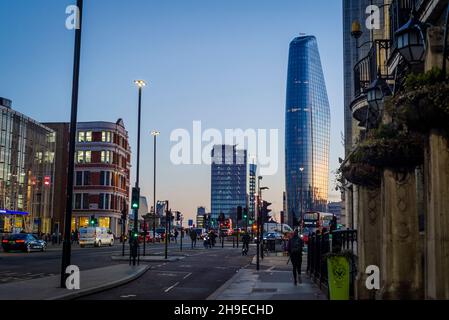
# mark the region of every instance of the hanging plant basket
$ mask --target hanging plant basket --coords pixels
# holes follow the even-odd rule
[[[379,169],[371,165],[364,163],[350,163],[341,169],[342,174],[345,179],[350,182],[357,185],[362,186],[373,188],[379,187],[381,183],[381,173]]]
[[[409,130],[426,133],[432,129],[449,129],[449,83],[446,81],[441,81],[440,70],[432,70],[425,74],[421,75],[410,75],[406,81],[404,91],[388,101],[386,104],[386,110],[391,117],[397,121],[406,125]]]
[[[393,124],[383,124],[377,129],[372,131],[367,139],[360,143],[358,147],[352,155],[350,161],[354,163],[364,163],[380,169],[386,168],[401,169],[413,169],[424,162],[424,137],[419,133],[407,131],[403,129],[399,129]]]

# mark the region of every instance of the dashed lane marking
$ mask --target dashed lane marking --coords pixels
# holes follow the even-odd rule
[[[179,285],[179,282],[176,282],[174,285],[168,288],[164,291],[166,293],[173,289],[174,288],[178,285]]]

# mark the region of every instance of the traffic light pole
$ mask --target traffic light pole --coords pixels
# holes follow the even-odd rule
[[[138,95],[138,123],[137,146],[137,155],[136,178],[136,182],[135,186],[139,191],[140,158],[140,147],[141,125],[141,115],[142,93],[142,86],[139,86]],[[133,243],[132,258],[133,266],[135,266],[137,258],[138,250],[138,208],[133,210],[134,216],[134,228]]]
[[[182,253],[183,249],[183,219],[181,216],[180,222],[181,226],[179,234],[180,236],[180,250]]]
[[[165,228],[166,226],[165,235],[165,260],[169,259],[168,258],[168,247],[169,229],[170,225],[169,224],[169,203],[170,202],[166,201],[166,215]]]
[[[73,193],[75,148],[76,138],[78,99],[80,65],[81,47],[82,25],[83,0],[77,0],[78,14],[80,15],[76,17],[78,20],[77,28],[75,32],[75,39],[74,58],[71,107],[70,137],[69,148],[69,155],[66,190],[67,194],[66,201],[66,210],[64,230],[64,237],[61,270],[61,274],[60,285],[62,289],[66,287],[65,283],[67,278],[66,269],[71,263],[71,229],[72,219]]]

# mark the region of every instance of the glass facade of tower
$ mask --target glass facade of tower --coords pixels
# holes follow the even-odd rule
[[[245,207],[247,194],[247,150],[237,150],[236,146],[226,145],[217,145],[212,149],[211,182],[211,220],[216,221],[222,212],[226,218],[231,218],[235,223],[237,216],[237,206]]]
[[[256,220],[255,219],[255,204],[256,198],[255,196],[257,191],[256,187],[257,175],[257,165],[253,164],[249,164],[249,184],[248,205],[248,209],[249,219],[252,221]]]
[[[11,101],[0,97],[0,233],[18,232],[23,231],[30,233],[48,233],[52,232],[55,152],[55,132],[39,123],[11,109]]]
[[[286,119],[285,145],[286,167],[286,195],[288,218],[288,223],[295,227],[301,216],[301,212],[312,210],[325,211],[328,199],[329,171],[330,127],[330,108],[316,38],[312,36],[296,37],[290,45],[287,86]]]

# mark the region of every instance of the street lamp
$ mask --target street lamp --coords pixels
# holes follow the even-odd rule
[[[396,46],[399,52],[402,56],[408,63],[412,65],[421,63],[423,61],[426,49],[422,25],[416,16],[416,12],[413,8],[412,14],[408,22],[403,25],[400,29],[395,32],[396,42]]]
[[[139,200],[140,198],[139,182],[140,168],[140,146],[141,124],[141,116],[142,94],[142,89],[146,86],[146,82],[143,80],[135,80],[134,82],[138,88],[138,121],[137,144],[137,157],[136,176],[136,180],[135,187],[139,193]],[[138,245],[138,237],[134,236],[133,239],[133,248],[132,253],[133,261],[133,265],[137,265],[136,264]],[[138,235],[138,214],[139,208],[134,209],[134,235]],[[146,239],[146,233],[144,237],[144,243]]]
[[[152,137],[153,135],[154,143],[154,179],[153,184],[154,182],[153,189],[153,240],[155,244],[155,235],[156,223],[156,158],[156,144],[157,136],[160,135],[160,132],[155,130],[151,132]]]
[[[74,62],[73,71],[72,91],[71,110],[70,135],[69,148],[69,155],[66,190],[67,191],[66,202],[66,210],[64,232],[63,252],[62,255],[60,286],[65,289],[67,276],[66,272],[67,268],[71,263],[71,228],[73,204],[73,188],[75,164],[74,162],[75,158],[76,131],[77,127],[77,115],[78,103],[79,81],[81,48],[83,0],[77,0],[78,14],[78,27],[75,32]]]
[[[303,203],[303,173],[305,169],[304,167],[300,167],[299,171],[300,171],[301,176],[300,187],[300,201],[301,219],[301,223],[300,227],[302,231],[303,222],[304,220]]]

